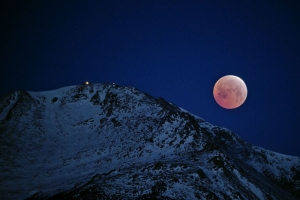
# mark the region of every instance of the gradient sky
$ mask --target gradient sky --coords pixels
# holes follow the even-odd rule
[[[222,126],[236,133],[248,143],[288,155],[300,156],[300,1],[279,0],[225,1],[196,0],[192,1],[159,0],[155,1],[128,1],[124,0],[116,1],[29,1],[11,1],[1,1],[0,6],[1,29],[0,34],[0,55],[1,77],[0,96],[16,90],[41,91],[51,90],[66,86],[80,84],[86,80],[95,83],[114,82],[119,85],[132,86],[155,97],[162,97],[215,125]],[[212,94],[214,83],[223,75],[236,75],[243,79],[248,88],[248,98],[240,108],[232,110],[223,109],[215,101]]]

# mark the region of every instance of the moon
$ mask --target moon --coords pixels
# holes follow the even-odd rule
[[[215,84],[213,90],[213,94],[214,98],[218,104],[222,107],[226,109],[233,109],[237,108],[242,105],[245,101],[247,97],[247,89],[246,85],[242,79],[236,76],[232,75],[228,75],[219,79]]]

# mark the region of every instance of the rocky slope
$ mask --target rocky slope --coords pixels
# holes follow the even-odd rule
[[[62,198],[75,199],[261,199],[300,199],[300,158],[284,155],[250,145],[229,130],[213,125],[161,98],[154,98],[131,87],[124,87],[113,84],[90,84],[66,87],[54,91],[38,92],[17,91],[0,99],[0,199],[58,199]]]

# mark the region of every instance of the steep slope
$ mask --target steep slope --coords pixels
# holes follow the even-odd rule
[[[121,198],[126,199],[145,199],[149,198],[176,199],[295,199],[300,198],[300,161],[298,157],[287,156],[249,145],[236,135],[227,129],[215,126],[161,98],[156,99],[131,87],[123,87],[113,84],[91,84],[72,86],[45,92],[32,92],[20,91],[12,93],[0,100],[0,199],[56,199],[60,197],[95,199]]]

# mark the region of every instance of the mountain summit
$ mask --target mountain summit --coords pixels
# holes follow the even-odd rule
[[[161,98],[155,98],[132,87],[125,87],[114,84],[84,84],[43,92],[16,91],[0,99],[0,199],[190,199],[300,199],[300,158],[281,154],[248,144],[228,129],[215,126],[175,105]]]

